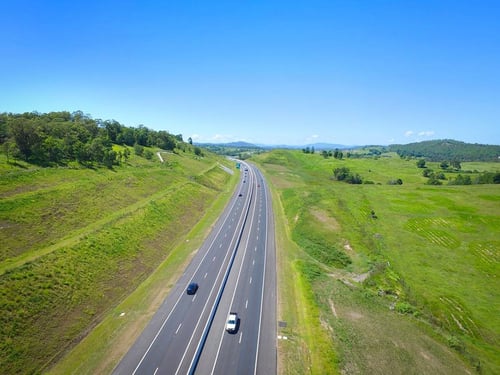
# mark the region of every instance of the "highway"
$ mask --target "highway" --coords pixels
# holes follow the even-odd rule
[[[277,370],[276,345],[276,268],[274,226],[270,197],[267,186],[259,170],[252,165],[241,162],[241,177],[235,193],[204,243],[146,328],[114,370],[112,374],[275,374]],[[239,318],[238,330],[233,335],[225,331],[225,322],[230,311],[237,311]],[[187,295],[186,288],[191,281],[198,283],[199,287],[195,295]]]

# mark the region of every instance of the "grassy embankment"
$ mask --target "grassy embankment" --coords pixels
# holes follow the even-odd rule
[[[402,160],[394,155],[373,159],[337,160],[295,151],[277,151],[255,157],[273,186],[274,194],[279,201],[276,209],[279,248],[287,250],[280,252],[279,263],[280,296],[279,319],[287,321],[289,326],[279,331],[290,339],[279,343],[281,373],[344,373],[348,374],[367,373],[451,374],[470,373],[494,374],[500,372],[499,348],[500,332],[500,284],[498,280],[500,273],[500,191],[498,185],[448,186],[427,186],[421,170],[416,167],[415,160]],[[333,169],[344,166],[375,184],[352,185],[331,180]],[[462,170],[498,170],[498,164],[476,163],[462,163]],[[388,180],[403,179],[403,185],[387,185]],[[438,164],[429,163],[429,167],[439,171]]]
[[[2,236],[0,255],[0,365],[3,373],[37,373],[46,370],[66,354],[102,320],[108,322],[99,326],[100,332],[87,339],[90,344],[66,358],[67,367],[59,366],[61,373],[73,372],[86,373],[109,372],[131,341],[140,331],[170,288],[205,235],[212,220],[223,207],[238,179],[219,168],[218,163],[229,164],[223,159],[209,154],[202,158],[183,152],[168,155],[165,163],[132,156],[127,163],[114,169],[42,168],[21,164],[10,166],[0,154],[0,228]],[[125,300],[135,290],[135,295]]]

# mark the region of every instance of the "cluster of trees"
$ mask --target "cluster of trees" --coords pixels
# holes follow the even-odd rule
[[[426,183],[428,185],[442,185],[447,179],[443,171],[457,172],[461,170],[461,163],[456,159],[450,162],[444,161],[440,163],[440,167],[443,171],[436,172],[429,168],[427,168],[425,159],[419,159],[416,163],[418,168],[424,168],[422,175],[428,179]],[[493,172],[482,173],[474,176],[473,178],[469,175],[458,174],[457,177],[448,179],[448,185],[496,184],[500,183],[500,172],[493,173]]]
[[[356,173],[352,173],[347,167],[340,167],[333,170],[334,179],[338,181],[343,181],[352,184],[361,184],[364,182],[363,181],[360,175]]]
[[[500,146],[496,145],[471,144],[458,141],[457,140],[438,140],[426,141],[401,145],[389,145],[387,150],[395,152],[402,158],[412,157],[413,158],[422,158],[424,157],[430,161],[452,160],[460,162],[471,161],[498,161],[500,154]]]
[[[343,159],[344,155],[343,152],[338,149],[335,149],[332,153],[331,149],[330,151],[323,150],[321,154],[325,159],[329,157],[334,157],[334,158],[339,160]],[[348,158],[351,156],[350,152],[347,152],[346,155],[347,159]]]
[[[96,163],[103,164],[109,167],[119,163],[130,155],[130,151],[118,152],[113,151],[112,145],[117,144],[135,147],[138,154],[137,146],[144,147],[157,147],[167,150],[174,150],[182,140],[182,135],[175,136],[165,131],[154,131],[141,125],[137,128],[127,127],[114,120],[107,120],[93,119],[80,111],[72,112],[63,111],[46,113],[31,112],[22,114],[0,113],[0,145],[7,156],[16,158],[39,165],[64,164],[70,161],[76,161],[85,165]]]
[[[448,180],[448,185],[461,185],[484,184],[500,184],[500,172],[492,173],[494,172],[486,172],[472,177],[467,174],[463,175],[459,173],[456,178]]]

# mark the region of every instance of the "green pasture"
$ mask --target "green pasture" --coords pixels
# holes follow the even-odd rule
[[[437,373],[455,374],[470,371],[487,374],[499,373],[500,305],[500,199],[499,185],[429,186],[414,160],[402,160],[394,154],[384,154],[380,157],[338,160],[298,151],[277,150],[254,158],[263,169],[281,202],[287,236],[302,250],[283,254],[284,263],[296,264],[299,260],[301,267],[294,267],[298,279],[306,280],[302,289],[312,288],[315,298],[311,300],[303,299],[307,310],[319,308],[320,316],[302,320],[303,324],[322,327],[330,335],[332,348],[337,352],[340,371],[348,373],[395,373],[432,373],[431,368],[441,369]],[[354,185],[332,180],[333,169],[345,166],[371,184]],[[494,171],[498,164],[474,163],[474,169],[479,171]],[[402,179],[403,185],[389,185],[388,181]],[[311,363],[306,363],[298,373],[307,373]],[[397,355],[390,354],[397,347]]]

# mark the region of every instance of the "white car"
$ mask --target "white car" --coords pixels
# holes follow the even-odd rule
[[[226,323],[226,331],[230,333],[234,333],[237,331],[238,325],[238,317],[237,313],[233,312],[230,312]]]

